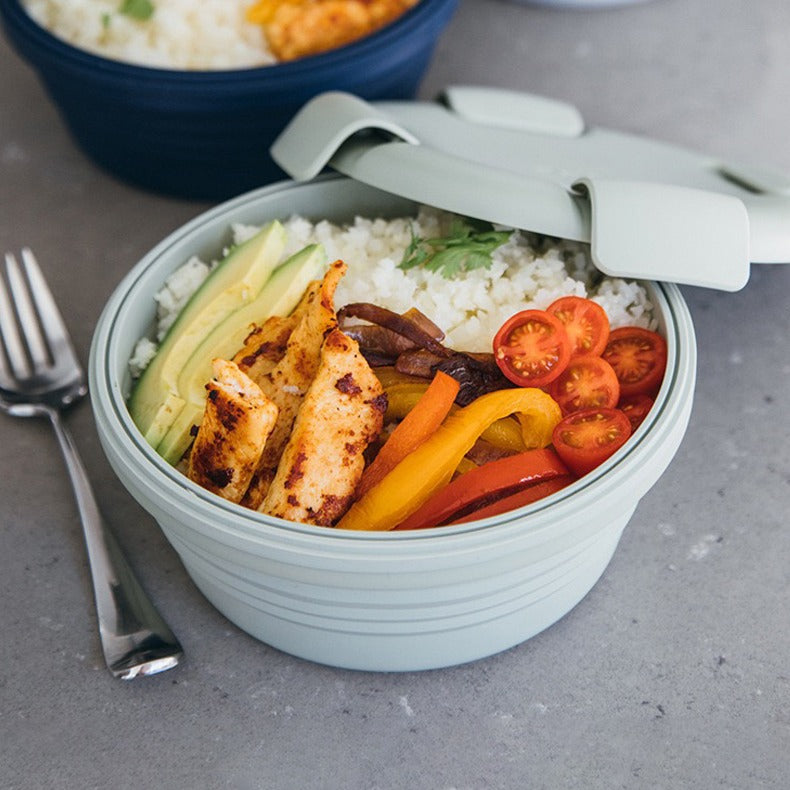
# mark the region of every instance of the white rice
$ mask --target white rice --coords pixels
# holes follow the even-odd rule
[[[154,297],[157,304],[157,342],[161,341],[181,310],[192,295],[206,278],[212,267],[195,256],[193,256],[175,272],[167,278],[163,286]]]
[[[190,70],[243,68],[274,63],[275,59],[268,48],[261,26],[246,21],[244,15],[253,0],[153,0],[155,10],[148,19],[140,20],[120,12],[121,0],[23,0],[23,4],[31,17],[43,27],[74,46],[112,59],[153,67]]]
[[[507,318],[521,310],[531,308],[544,309],[561,295],[587,296],[603,306],[613,328],[628,325],[656,328],[652,306],[643,287],[635,282],[603,277],[590,262],[589,245],[577,242],[545,240],[515,230],[508,242],[494,251],[491,268],[468,271],[450,279],[420,267],[407,270],[398,267],[413,234],[425,238],[445,236],[453,215],[423,207],[415,218],[381,219],[356,218],[351,224],[339,226],[323,220],[316,223],[295,215],[283,223],[288,237],[286,256],[312,243],[321,242],[330,260],[343,259],[349,267],[334,296],[337,309],[352,302],[372,302],[400,313],[416,306],[446,333],[445,344],[455,349],[473,352],[489,352],[494,335]],[[157,296],[159,339],[174,318],[173,312],[211,268],[194,257],[174,273]],[[233,243],[242,243],[258,231],[258,226],[233,224]],[[144,344],[134,356],[135,367],[143,366],[151,348]]]

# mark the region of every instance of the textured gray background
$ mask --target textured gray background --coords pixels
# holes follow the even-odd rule
[[[100,657],[79,524],[63,468],[47,425],[0,418],[0,785],[4,788],[436,788],[785,788],[790,786],[789,559],[790,459],[787,393],[790,389],[790,266],[755,267],[748,288],[734,295],[684,288],[697,328],[700,362],[694,412],[683,444],[670,468],[640,504],[608,569],[587,598],[561,622],[517,648],[471,665],[427,673],[382,675],[335,670],[294,659],[253,640],[223,619],[196,591],[155,525],[125,493],[104,461],[87,403],[68,416],[102,503],[135,567],[185,645],[187,661],[173,672],[127,684],[110,679]],[[663,0],[611,10],[563,11],[491,0],[462,0],[422,87],[425,99],[452,83],[504,86],[559,97],[577,105],[589,123],[642,133],[738,160],[757,162],[790,173],[790,5],[784,0]],[[77,152],[34,76],[2,41],[0,53],[0,248],[34,247],[65,311],[83,360],[102,304],[127,269],[166,234],[202,210],[204,205],[158,197],[118,183]]]

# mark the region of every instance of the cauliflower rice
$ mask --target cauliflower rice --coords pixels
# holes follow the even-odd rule
[[[415,306],[445,332],[447,345],[462,350],[475,352],[490,351],[493,337],[505,320],[518,311],[530,308],[544,309],[562,295],[588,296],[606,309],[612,328],[623,325],[652,326],[652,309],[644,289],[637,283],[602,277],[591,263],[589,245],[553,239],[542,242],[535,235],[514,231],[509,241],[494,251],[490,269],[476,269],[448,279],[441,274],[419,267],[407,270],[400,269],[399,264],[413,234],[425,238],[447,236],[453,215],[423,206],[416,217],[390,220],[357,218],[349,225],[341,227],[325,221],[314,224],[303,218],[293,216],[285,224],[289,240],[288,253],[296,252],[308,243],[321,242],[330,260],[341,258],[348,264],[348,273],[339,284],[335,299],[337,306],[360,301],[371,302],[401,313]],[[249,238],[257,229],[241,227],[234,228],[239,241]]]
[[[656,329],[653,310],[644,288],[636,282],[602,276],[591,262],[588,244],[541,238],[515,230],[509,241],[494,251],[490,269],[476,269],[451,278],[421,268],[399,269],[399,263],[414,234],[426,238],[445,236],[453,215],[423,206],[415,218],[379,219],[357,218],[350,224],[341,226],[325,221],[314,222],[296,215],[283,223],[287,233],[287,256],[316,241],[324,246],[329,260],[343,259],[349,268],[337,289],[334,302],[338,308],[353,302],[371,302],[401,313],[416,306],[446,333],[446,346],[469,352],[488,352],[497,329],[514,313],[529,308],[544,309],[562,295],[577,295],[591,298],[605,309],[612,328],[627,325]],[[210,270],[210,265],[193,257],[171,276],[157,295],[157,341],[161,339],[185,302]],[[141,340],[129,364],[134,376],[139,374],[156,351],[156,344],[149,339]],[[236,224],[232,226],[234,244],[243,243],[260,229],[256,226]]]
[[[245,21],[245,12],[251,0],[155,0],[155,11],[149,20],[141,20],[120,12],[121,0],[23,0],[23,4],[30,16],[39,24],[60,38],[77,47],[113,59],[153,67],[183,69],[228,69],[269,65],[277,61],[267,46],[262,26]]]

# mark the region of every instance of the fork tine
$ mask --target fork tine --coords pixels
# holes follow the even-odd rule
[[[30,285],[30,291],[53,358],[62,362],[68,356],[68,363],[75,366],[79,365],[70,337],[68,330],[48,285],[33,253],[29,248],[25,247],[21,252],[22,258]]]
[[[5,363],[5,358],[0,348],[0,372],[6,378],[24,378],[30,374],[30,367],[19,332],[15,316],[15,311],[4,282],[4,278],[0,275],[0,332],[8,361],[8,367]],[[6,253],[6,266],[9,267],[9,258],[16,264],[14,257]],[[10,386],[10,382],[6,382],[6,386]]]
[[[31,297],[31,291],[14,254],[6,253],[5,259],[6,263],[9,289],[15,306],[21,332],[27,346],[27,350],[35,373],[49,363],[49,352],[38,321],[36,308]]]

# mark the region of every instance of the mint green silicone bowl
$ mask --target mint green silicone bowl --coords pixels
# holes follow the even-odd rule
[[[214,258],[228,242],[231,222],[260,223],[296,212],[309,217],[348,220],[358,213],[394,216],[414,208],[412,203],[339,176],[328,176],[306,184],[283,182],[238,197],[203,214],[164,239],[129,272],[110,298],[95,330],[89,367],[92,402],[101,443],[115,472],[129,492],[156,520],[202,594],[233,623],[260,640],[293,655],[329,665],[360,670],[407,671],[443,667],[476,660],[519,644],[558,621],[585,596],[603,573],[636,506],[669,465],[684,435],[692,405],[696,363],[695,339],[690,314],[676,285],[646,283],[668,345],[668,370],[652,411],[628,443],[601,467],[555,495],[505,515],[464,525],[415,532],[359,533],[295,524],[243,509],[205,491],[171,468],[148,446],[129,415],[125,400],[130,384],[127,365],[135,340],[149,330],[155,317],[153,297],[169,273],[194,254]]]

